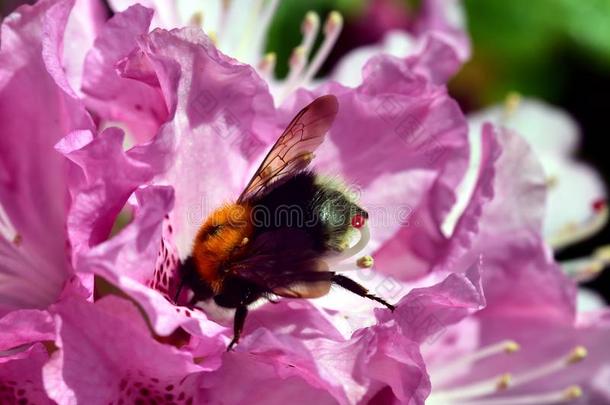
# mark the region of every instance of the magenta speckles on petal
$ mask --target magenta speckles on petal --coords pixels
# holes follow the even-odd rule
[[[198,373],[201,369],[193,363],[192,356],[171,346],[155,341],[136,307],[129,302],[115,297],[108,297],[94,304],[72,300],[56,306],[57,317],[61,318],[59,349],[44,368],[45,386],[51,397],[60,402],[77,400],[92,404],[124,401],[125,405],[140,401],[161,398],[168,393],[167,387],[171,385],[175,387],[170,393],[176,397],[176,403],[186,404],[190,398],[197,399]],[[98,387],[106,387],[101,392]]]
[[[173,231],[170,217],[166,216],[163,222],[162,237],[155,265],[152,279],[147,282],[150,287],[159,291],[169,300],[173,300],[178,287],[178,268],[180,261],[177,250],[173,241]]]
[[[42,379],[42,366],[48,360],[48,355],[46,350],[42,344],[35,344],[19,355],[0,357],[0,403],[5,404],[31,405],[40,404],[48,404],[52,403],[44,389]]]

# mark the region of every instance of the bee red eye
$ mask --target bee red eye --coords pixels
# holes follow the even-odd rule
[[[351,223],[353,227],[358,229],[365,225],[366,220],[362,215],[358,214],[357,214],[352,218]]]

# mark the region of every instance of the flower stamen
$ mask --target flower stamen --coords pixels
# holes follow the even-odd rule
[[[507,95],[505,99],[502,120],[505,123],[513,116],[519,107],[521,103],[521,94],[514,91],[510,91]]]
[[[326,21],[324,28],[324,39],[320,48],[313,59],[304,75],[301,85],[305,85],[311,81],[318,72],[324,62],[328,57],[334,46],[343,28],[343,17],[338,11],[332,11]]]
[[[484,347],[474,352],[459,358],[451,362],[443,364],[442,370],[432,370],[430,374],[434,377],[434,384],[439,385],[451,380],[459,370],[466,368],[480,360],[503,353],[510,354],[514,353],[520,349],[520,345],[516,342],[512,340],[506,340],[501,342]]]
[[[301,30],[303,37],[301,44],[294,49],[289,62],[290,68],[288,76],[285,82],[285,95],[292,89],[293,89],[302,76],[308,60],[316,38],[318,34],[320,25],[320,19],[317,13],[309,11],[306,15],[301,26]]]
[[[571,386],[566,389],[539,394],[528,395],[510,396],[472,401],[460,402],[460,405],[529,405],[533,404],[542,405],[563,403],[577,399],[582,396],[582,389],[578,386]]]
[[[322,44],[305,70],[306,63],[319,29],[319,17],[314,12],[309,12],[306,17],[302,26],[304,37],[301,45],[296,48],[291,59],[291,71],[284,87],[281,99],[283,99],[295,89],[300,86],[307,86],[318,72],[334,47],[343,27],[343,17],[338,11],[332,11],[325,22],[324,27],[324,38]]]
[[[567,366],[575,364],[583,360],[587,355],[587,351],[585,347],[581,346],[577,346],[565,357],[548,363],[523,373],[517,374],[514,378],[514,386],[522,385],[541,378],[555,373],[563,369]]]
[[[559,372],[569,366],[579,363],[587,357],[587,349],[583,346],[577,346],[567,355],[556,359],[530,370],[515,374],[506,373],[499,377],[484,380],[465,386],[449,389],[434,390],[429,399],[429,403],[458,403],[462,405],[480,405],[485,404],[489,405],[538,404],[551,404],[576,399],[582,395],[582,389],[576,385],[564,390],[524,396],[511,396],[487,399],[476,399],[532,382]],[[482,352],[486,354],[492,352],[492,348],[498,349],[494,345],[479,351],[470,356],[476,355],[480,358]],[[433,386],[439,383],[439,378],[432,372]],[[516,348],[508,346],[510,353]],[[455,364],[450,364],[451,369],[455,370]],[[447,372],[445,367],[442,372]]]
[[[271,79],[274,70],[276,65],[277,60],[277,56],[274,52],[270,52],[265,55],[263,59],[259,63],[257,71],[267,80]]]
[[[204,23],[204,16],[203,12],[199,11],[198,11],[194,13],[193,13],[190,18],[188,24],[189,25],[195,27],[203,27]]]
[[[374,263],[374,259],[371,255],[366,255],[359,258],[356,263],[359,268],[363,268],[364,269],[373,267]]]
[[[254,32],[254,34],[249,44],[250,49],[256,53],[253,54],[258,55],[262,54],[266,34],[271,24],[273,17],[277,10],[279,4],[279,0],[270,0],[269,4],[260,12],[259,17],[256,22],[257,27]],[[260,5],[254,10],[258,10],[261,5]]]
[[[473,384],[452,389],[436,391],[433,392],[430,397],[431,403],[452,403],[456,401],[460,403],[464,400],[487,396],[502,391],[507,390],[511,384],[512,378],[508,372],[500,376],[480,381]]]
[[[570,223],[564,226],[561,230],[551,237],[548,242],[552,248],[556,251],[589,238],[601,231],[607,222],[609,215],[609,210],[606,204],[600,204],[596,201],[593,205],[591,214],[586,220],[579,224]]]

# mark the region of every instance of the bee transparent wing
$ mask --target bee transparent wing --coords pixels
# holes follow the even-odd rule
[[[238,199],[239,202],[255,197],[272,183],[280,179],[303,170],[308,166],[313,157],[313,152],[323,141],[326,133],[332,124],[338,111],[338,101],[334,95],[326,95],[316,99],[298,113],[288,126],[267,155],[254,175]]]
[[[264,233],[254,240],[247,257],[232,266],[229,271],[240,278],[252,282],[265,290],[280,296],[294,298],[315,298],[326,294],[330,288],[332,275],[325,261],[320,258],[320,254],[312,248],[311,236],[301,229],[283,229]]]

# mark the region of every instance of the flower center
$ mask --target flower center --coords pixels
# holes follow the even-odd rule
[[[580,387],[575,385],[558,390],[522,395],[504,395],[500,397],[489,397],[504,391],[510,392],[509,390],[557,373],[572,365],[581,362],[587,355],[587,349],[582,346],[577,346],[566,355],[561,356],[527,370],[513,374],[508,372],[461,386],[448,388],[433,388],[442,386],[451,381],[457,371],[474,365],[477,361],[504,353],[509,354],[519,351],[520,347],[515,341],[505,341],[478,350],[449,363],[444,364],[442,369],[430,371],[433,390],[426,403],[431,404],[490,405],[547,404],[551,404],[569,401],[582,396],[582,391]]]

